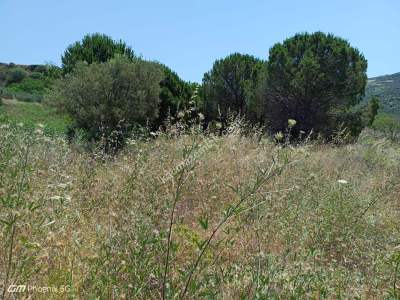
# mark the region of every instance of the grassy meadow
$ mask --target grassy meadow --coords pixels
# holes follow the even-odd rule
[[[29,102],[19,101],[15,99],[2,99],[2,105],[0,105],[0,124],[19,124],[27,128],[34,129],[39,124],[45,125],[45,133],[50,134],[64,134],[68,126],[71,122],[70,117],[58,114],[55,109],[37,102]]]
[[[11,299],[16,296],[27,299],[218,299],[400,299],[400,145],[365,130],[355,143],[343,145],[307,141],[296,145],[278,145],[255,129],[243,135],[244,125],[235,121],[225,135],[203,134],[195,127],[182,132],[178,126],[153,134],[153,138],[132,138],[116,157],[107,157],[100,152],[88,153],[80,144],[68,144],[63,136],[48,134],[52,129],[60,133],[69,121],[37,104],[5,101],[0,109],[0,236],[0,296]],[[11,284],[59,288],[52,291],[35,290],[11,295],[3,288]]]

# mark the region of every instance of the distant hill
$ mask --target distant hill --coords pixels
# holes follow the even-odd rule
[[[61,70],[59,67],[50,65],[20,65],[11,63],[9,64],[0,63],[0,97],[12,99],[13,98],[29,102],[40,102],[47,89],[50,89],[55,79],[61,76]]]
[[[400,73],[396,73],[391,75],[387,75],[371,78],[368,81],[366,91],[366,95],[365,99],[368,100],[371,96],[376,96],[380,99],[381,107],[380,111],[385,113],[394,114],[400,117]]]
[[[26,75],[30,76],[33,73],[42,73],[42,74],[46,72],[48,68],[46,65],[25,65],[10,63],[11,64],[1,63],[0,61],[0,86],[2,86],[6,85],[7,77],[7,73],[11,72],[16,69],[20,69],[25,70],[26,74]]]

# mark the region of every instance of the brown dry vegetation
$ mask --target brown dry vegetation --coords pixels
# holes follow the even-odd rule
[[[171,211],[175,201],[169,260],[165,288],[167,298],[255,299],[342,298],[399,298],[400,270],[400,146],[364,133],[356,144],[336,146],[313,143],[282,147],[256,133],[243,136],[238,125],[226,136],[206,136],[195,131],[177,136],[163,133],[150,140],[132,140],[126,149],[113,158],[90,154],[68,144],[61,138],[47,138],[40,129],[32,134],[18,127],[2,125],[0,132],[0,279],[1,284],[26,284],[34,286],[69,287],[67,292],[6,294],[6,298],[59,299],[71,298],[90,299],[161,299]],[[204,242],[218,225],[222,224],[206,248]],[[193,265],[202,250],[203,254],[195,270]],[[188,283],[190,271],[194,273]],[[187,281],[187,292],[183,293]]]

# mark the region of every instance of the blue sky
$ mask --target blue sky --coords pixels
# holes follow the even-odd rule
[[[109,1],[95,0],[0,0],[0,62],[11,62],[23,64],[37,64],[50,62],[60,64],[60,57],[67,46],[73,42],[82,38],[84,34],[96,32],[106,33],[116,39],[123,39],[139,54],[146,58],[157,60],[169,66],[179,74],[183,79],[200,82],[203,74],[211,68],[214,61],[234,52],[248,53],[264,59],[268,58],[268,49],[274,44],[298,32],[319,30],[336,34],[349,40],[351,44],[363,52],[369,63],[368,76],[374,76],[400,72],[400,0],[298,0],[264,0],[158,0],[127,1],[119,0]]]

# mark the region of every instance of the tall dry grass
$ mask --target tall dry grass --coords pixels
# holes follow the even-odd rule
[[[39,127],[34,133],[18,127],[2,126],[0,130],[0,267],[1,294],[7,299],[21,298],[44,299],[157,299],[164,298],[250,299],[399,298],[400,278],[400,146],[365,134],[355,144],[336,146],[308,142],[295,146],[278,145],[256,132],[241,135],[241,125],[234,124],[227,135],[203,135],[195,130],[182,134],[177,130],[159,134],[153,140],[132,139],[126,149],[113,158],[106,158],[100,153],[88,153],[66,143],[63,138],[47,138]],[[10,284],[24,284],[37,289],[18,294],[6,292]],[[52,287],[48,291],[40,287]]]

